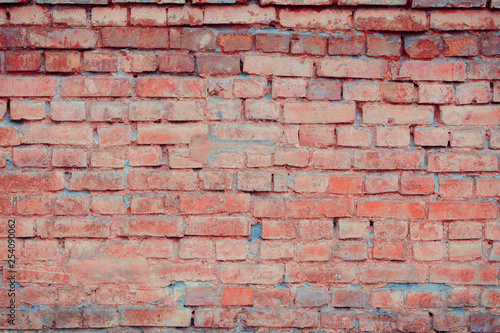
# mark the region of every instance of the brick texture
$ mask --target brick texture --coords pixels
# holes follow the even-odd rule
[[[0,246],[2,281],[0,288],[0,330],[16,332],[339,332],[500,332],[500,173],[500,0],[461,0],[0,0]],[[8,219],[16,219],[16,296],[9,298]],[[16,323],[8,323],[9,299],[15,299]]]

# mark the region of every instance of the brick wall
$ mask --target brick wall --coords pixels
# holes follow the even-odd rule
[[[500,118],[500,0],[337,0],[263,0],[259,3],[227,0],[60,0],[0,0],[0,251],[4,276],[0,291],[0,328],[21,330],[92,329],[119,332],[159,332],[166,327],[179,327],[182,331],[203,330],[258,331],[310,329],[315,331],[500,332],[499,264],[500,259],[499,180]],[[16,219],[16,324],[8,324],[9,285],[7,220]]]

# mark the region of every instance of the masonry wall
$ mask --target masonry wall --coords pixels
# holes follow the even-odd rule
[[[31,2],[0,0],[0,249],[3,280],[0,291],[1,329],[131,332],[200,331],[297,331],[500,332],[499,264],[500,251],[499,195],[500,103],[500,0],[299,0],[262,0],[252,4],[225,0],[136,0],[35,0]],[[10,281],[8,219],[15,219],[15,297],[8,296]],[[8,306],[15,299],[15,325],[8,323]]]

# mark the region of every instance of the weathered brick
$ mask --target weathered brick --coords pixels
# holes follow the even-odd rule
[[[158,49],[165,49],[169,48],[169,35],[168,30],[157,28],[116,28],[113,27],[109,28],[103,28],[101,31],[102,45],[106,47],[119,48],[135,48]]]
[[[499,18],[500,18],[500,14],[494,11],[482,10],[469,11],[463,10],[451,10],[447,11],[433,11],[430,16],[430,27],[437,30],[471,30],[469,29],[478,30],[483,30],[498,29],[500,25]]]
[[[279,9],[279,21],[282,26],[292,28],[318,29],[327,31],[332,30],[346,30],[351,28],[352,12],[347,10],[325,9],[320,10],[308,9],[295,10],[289,9]]]
[[[387,69],[387,64],[385,60],[363,59],[319,59],[318,64],[317,75],[324,77],[336,77],[359,78],[383,78]]]
[[[427,29],[428,24],[426,12],[422,11],[398,10],[387,9],[381,10],[362,9],[356,11],[354,17],[354,25],[357,29],[364,30],[413,31],[422,31]]]
[[[250,74],[263,75],[289,76],[310,77],[313,75],[313,63],[312,59],[293,57],[279,57],[273,56],[251,55],[245,55],[243,61],[243,72]]]

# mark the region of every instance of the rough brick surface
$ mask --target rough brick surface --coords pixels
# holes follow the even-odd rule
[[[77,0],[0,0],[0,268],[3,278],[0,288],[0,330],[18,332],[343,332],[500,332],[500,159],[500,1],[496,0]],[[9,297],[9,219],[16,219],[15,297]],[[8,323],[8,303],[15,299],[16,323]]]

